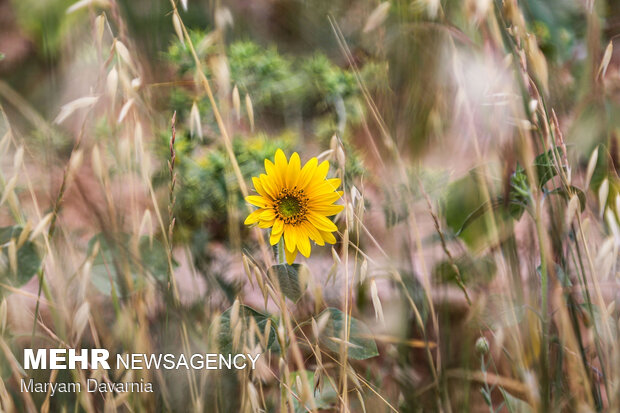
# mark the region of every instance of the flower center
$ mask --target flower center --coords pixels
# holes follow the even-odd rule
[[[286,217],[290,217],[294,215],[298,214],[301,209],[300,203],[298,199],[293,197],[286,197],[281,200],[279,207],[279,211]]]
[[[275,200],[275,210],[276,218],[283,220],[287,224],[291,224],[295,225],[304,221],[306,217],[308,199],[303,190],[297,190],[295,187],[291,189],[286,188],[282,190]]]

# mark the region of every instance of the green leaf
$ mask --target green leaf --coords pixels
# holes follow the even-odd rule
[[[504,202],[505,197],[499,196],[490,202],[486,202],[475,209],[466,217],[455,234],[462,237],[465,230],[479,218],[489,211],[501,210],[503,207],[507,207],[507,211],[513,219],[519,220],[525,211],[530,201],[530,185],[525,171],[521,166],[517,166],[515,171],[510,178],[510,190],[508,196],[508,201]],[[553,161],[553,155],[552,150],[555,150],[558,157],[562,156],[562,152],[560,148],[554,148],[536,157],[533,164],[538,180],[537,185],[540,187],[544,186],[547,182],[557,175],[557,169]],[[585,206],[585,196],[582,191],[572,187],[578,194],[582,202],[582,206]],[[461,180],[460,188],[454,188],[462,191],[467,181]],[[453,227],[450,223],[450,218],[449,211],[447,211],[448,224]],[[456,205],[461,208],[461,203]]]
[[[608,148],[604,144],[600,144],[597,146],[598,150],[598,156],[596,164],[594,169],[589,187],[597,193],[600,186],[605,179],[609,179],[615,175],[611,171],[611,165],[613,165],[613,160],[610,153]]]
[[[571,193],[576,194],[579,199],[581,212],[585,211],[586,201],[586,196],[584,192],[580,189],[574,186],[570,186]],[[570,198],[567,192],[564,188],[555,188],[548,193],[552,195],[556,194],[563,196],[565,199],[569,200]]]
[[[362,360],[377,356],[379,353],[371,332],[367,326],[362,322],[352,317],[349,318],[350,326],[348,344],[348,356],[353,359],[358,360]],[[345,314],[337,308],[326,308],[316,319],[320,319],[325,313],[329,313],[329,319],[325,328],[321,334],[323,343],[332,351],[338,353],[341,345],[344,339]]]
[[[502,222],[510,218],[508,212],[508,206],[501,197],[491,198],[490,203],[480,185],[482,170],[472,170],[465,176],[457,181],[451,183],[444,189],[444,200],[441,206],[442,214],[445,218],[447,226],[456,235],[460,238],[473,250],[480,250],[488,246],[490,241],[494,241],[492,236],[494,232],[490,220],[484,218],[485,214],[494,213],[496,222]],[[491,194],[497,193],[497,188],[488,188]]]
[[[248,306],[241,305],[239,311],[239,322],[243,322],[242,329],[241,340],[245,340],[244,335],[249,330],[250,322],[250,318],[254,318],[257,325],[260,330],[261,334],[265,335],[265,330],[268,320],[272,319],[267,346],[267,349],[276,352],[280,352],[280,346],[277,339],[277,332],[275,327],[276,321],[267,314],[259,312]],[[232,308],[229,308],[221,315],[218,336],[218,340],[219,351],[223,354],[232,354],[236,349],[233,349],[233,331],[230,324],[231,312]],[[259,340],[257,335],[256,341],[258,344]]]
[[[537,156],[534,161],[533,166],[535,167],[538,181],[538,186],[541,187],[551,179],[557,175],[557,166],[554,162],[554,155],[551,151],[555,151],[555,156],[560,159],[563,155],[562,149],[558,147],[555,147]]]
[[[509,209],[510,215],[516,220],[520,219],[528,204],[529,200],[529,191],[530,191],[527,177],[524,171],[521,167],[517,167],[517,169],[510,179],[509,204],[510,204]]]
[[[8,243],[13,239],[17,243],[22,230],[22,226],[13,226],[9,227],[4,227],[0,228],[0,244],[6,265],[0,269],[0,280],[8,284],[19,287],[27,283],[37,272],[41,266],[41,258],[34,243],[30,241],[25,241],[21,247],[17,251],[17,272],[13,273],[10,268],[9,264],[8,249]]]
[[[502,197],[498,197],[491,202],[486,202],[469,214],[465,219],[461,226],[455,234],[455,236],[462,236],[463,232],[472,224],[481,217],[488,211],[500,212],[505,211],[505,204]],[[518,220],[524,212],[528,201],[510,198],[508,205],[508,212],[513,219]]]
[[[512,217],[517,220],[521,217],[530,200],[530,183],[523,167],[518,165],[510,180],[509,205],[509,211]],[[536,173],[538,187],[542,187],[550,180],[557,175],[557,168],[553,161],[553,155],[552,151],[556,151],[556,157],[562,157],[562,150],[557,147],[537,156],[533,163]]]
[[[472,283],[476,284],[481,283],[481,284],[490,282],[493,278],[497,270],[495,262],[493,259],[487,256],[479,258],[465,254],[454,259],[454,263],[459,271],[462,281],[468,285]],[[433,268],[432,275],[440,283],[456,282],[458,275],[454,269],[450,260],[447,259],[440,262]]]
[[[300,275],[301,271],[308,271],[305,267],[300,264],[278,264],[272,266],[270,270],[277,276],[280,287],[285,296],[296,302],[301,298],[305,290],[305,283],[300,283]]]
[[[465,219],[460,227],[455,234],[456,236],[460,236],[463,232],[465,230],[469,227],[469,225],[476,221],[479,217],[483,216],[487,211],[491,210],[495,210],[501,206],[501,202],[496,201],[491,203],[486,202],[477,208],[468,215]]]
[[[97,242],[100,248],[94,259],[91,271],[91,281],[100,292],[107,295],[112,295],[113,291],[116,295],[125,296],[129,293],[127,275],[129,275],[134,292],[144,286],[145,276],[150,276],[159,281],[163,281],[166,277],[168,269],[167,253],[162,244],[157,239],[150,240],[146,235],[140,238],[137,248],[137,254],[131,246],[130,235],[122,233],[114,238],[100,234],[95,235],[88,243],[89,256]]]
[[[402,299],[407,300],[411,299],[418,310],[424,324],[426,323],[430,311],[430,307],[428,297],[425,292],[424,287],[419,280],[419,276],[412,272],[405,269],[400,269],[398,272],[404,282],[406,289],[401,289]],[[418,323],[413,323],[415,331],[420,332]]]
[[[299,413],[311,411],[311,405],[308,401],[305,406],[305,407],[301,405],[298,399],[301,399],[302,389],[298,388],[298,384],[297,377],[298,377],[305,373],[309,384],[314,391],[313,395],[316,408],[322,410],[328,410],[333,408],[338,401],[338,393],[329,380],[320,380],[320,383],[316,383],[316,377],[313,371],[304,370],[303,372],[296,371],[291,373],[288,385],[299,398],[293,397],[294,409],[296,413]]]

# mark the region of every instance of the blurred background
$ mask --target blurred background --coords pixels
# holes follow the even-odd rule
[[[7,411],[439,411],[443,412],[612,411],[619,409],[618,290],[620,187],[618,175],[620,115],[620,2],[586,0],[240,1],[0,0],[0,406]],[[345,211],[332,218],[339,228],[335,247],[314,247],[310,258],[278,267],[262,230],[242,225],[249,210],[243,198],[277,148],[299,152],[303,163],[314,156],[330,161],[330,177],[342,177]],[[257,371],[230,372],[86,371],[24,371],[20,364],[23,347],[104,347],[115,353],[262,352]],[[25,394],[18,389],[22,376],[44,381],[151,380],[157,394]]]

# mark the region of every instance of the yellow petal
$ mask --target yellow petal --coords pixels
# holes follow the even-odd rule
[[[328,179],[324,182],[327,182],[325,183],[333,187],[333,190],[339,189],[337,188],[340,187],[341,183],[341,179],[339,178],[331,178],[333,179]]]
[[[297,255],[297,250],[292,251],[294,252],[289,252],[289,251],[285,249],[286,260],[289,265],[292,265]]]
[[[322,231],[332,232],[337,230],[336,225],[330,220],[324,216],[309,211],[307,215],[308,220],[318,229]]]
[[[261,215],[264,211],[265,210],[261,208],[261,209],[256,210],[249,214],[247,218],[245,219],[244,224],[246,225],[250,225],[255,223],[259,221],[260,214]]]
[[[275,165],[270,160],[266,159],[265,160],[265,168],[268,178],[272,180],[274,184],[276,191],[277,193],[282,185],[282,182],[280,181],[279,174]]]
[[[272,198],[270,194],[266,191],[261,183],[260,179],[256,177],[252,177],[252,181],[256,190],[259,194],[265,198]]]
[[[286,249],[291,252],[295,250],[296,248],[297,238],[297,234],[294,226],[290,225],[285,225],[284,231],[284,237]]]
[[[339,178],[335,178],[322,181],[313,181],[312,185],[308,185],[306,192],[307,196],[311,197],[316,196],[322,195],[326,193],[334,193],[340,185],[341,181]]]
[[[329,163],[328,161],[324,161],[320,164],[319,164],[312,178],[310,185],[313,185],[311,184],[317,182],[319,183],[325,180],[326,177],[329,169]]]
[[[330,193],[324,194],[317,196],[311,197],[313,196],[309,196],[310,200],[309,205],[311,207],[314,205],[328,205],[333,203],[341,198],[340,194],[336,192],[332,192]]]
[[[283,149],[277,149],[275,155],[275,163],[276,167],[281,168],[287,165],[288,163],[286,159],[286,156],[282,150]]]
[[[253,195],[245,197],[246,201],[251,204],[261,208],[265,208],[268,207],[268,203],[266,199],[261,196]]]
[[[275,211],[271,208],[267,209],[265,209],[260,216],[260,219],[266,221],[273,221],[275,218]]]
[[[260,220],[258,226],[261,228],[265,228],[263,229],[269,228],[273,226],[274,222],[273,220],[271,221],[266,221]]]
[[[284,228],[284,223],[282,220],[278,219],[276,219],[274,223],[272,231],[276,233],[282,233]]]
[[[286,157],[284,153],[281,149],[277,149],[275,156],[275,169],[276,175],[281,186],[286,186],[286,180],[285,180],[288,163]]]
[[[301,170],[298,180],[297,185],[299,189],[305,189],[310,182],[316,170],[318,163],[317,158],[311,158],[304,166]]]
[[[301,226],[308,234],[310,238],[311,239],[317,244],[321,246],[322,246],[324,245],[324,241],[322,237],[320,232],[311,223],[307,221],[303,222],[302,222]]]
[[[336,239],[332,233],[330,232],[323,231],[319,230],[321,234],[321,235],[325,242],[330,244],[334,244],[336,243]]]
[[[288,164],[286,174],[286,183],[289,188],[296,186],[297,184],[298,177],[300,173],[300,158],[297,152],[294,152],[291,157]]]
[[[267,175],[261,173],[260,177],[260,181],[263,188],[270,196],[273,199],[275,199],[278,192],[277,186],[276,182]]]
[[[307,234],[302,232],[298,231],[297,243],[297,247],[304,257],[308,258],[311,252],[311,247]]]
[[[313,212],[326,216],[331,216],[335,215],[339,213],[344,209],[344,205],[331,205],[323,206],[325,205],[321,205],[319,206],[314,206],[311,208]]]
[[[280,240],[283,234],[283,232],[282,231],[278,232],[275,232],[272,227],[272,231],[270,237],[270,245],[276,245]],[[276,223],[278,222],[277,220]],[[274,227],[275,229],[275,224]]]

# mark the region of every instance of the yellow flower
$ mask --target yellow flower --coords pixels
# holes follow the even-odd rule
[[[310,240],[321,246],[327,243],[333,244],[337,241],[332,233],[338,229],[328,217],[339,213],[345,207],[332,204],[342,197],[343,191],[336,191],[341,182],[340,178],[326,179],[330,163],[326,161],[319,164],[317,158],[312,158],[302,168],[299,155],[294,152],[288,162],[282,150],[278,149],[275,155],[275,163],[265,158],[265,174],[252,178],[257,195],[247,196],[246,201],[260,208],[248,216],[245,221],[246,226],[257,223],[260,228],[271,228],[270,245],[276,245],[283,236],[287,263],[292,264],[299,250],[304,257],[309,257],[311,250]]]

